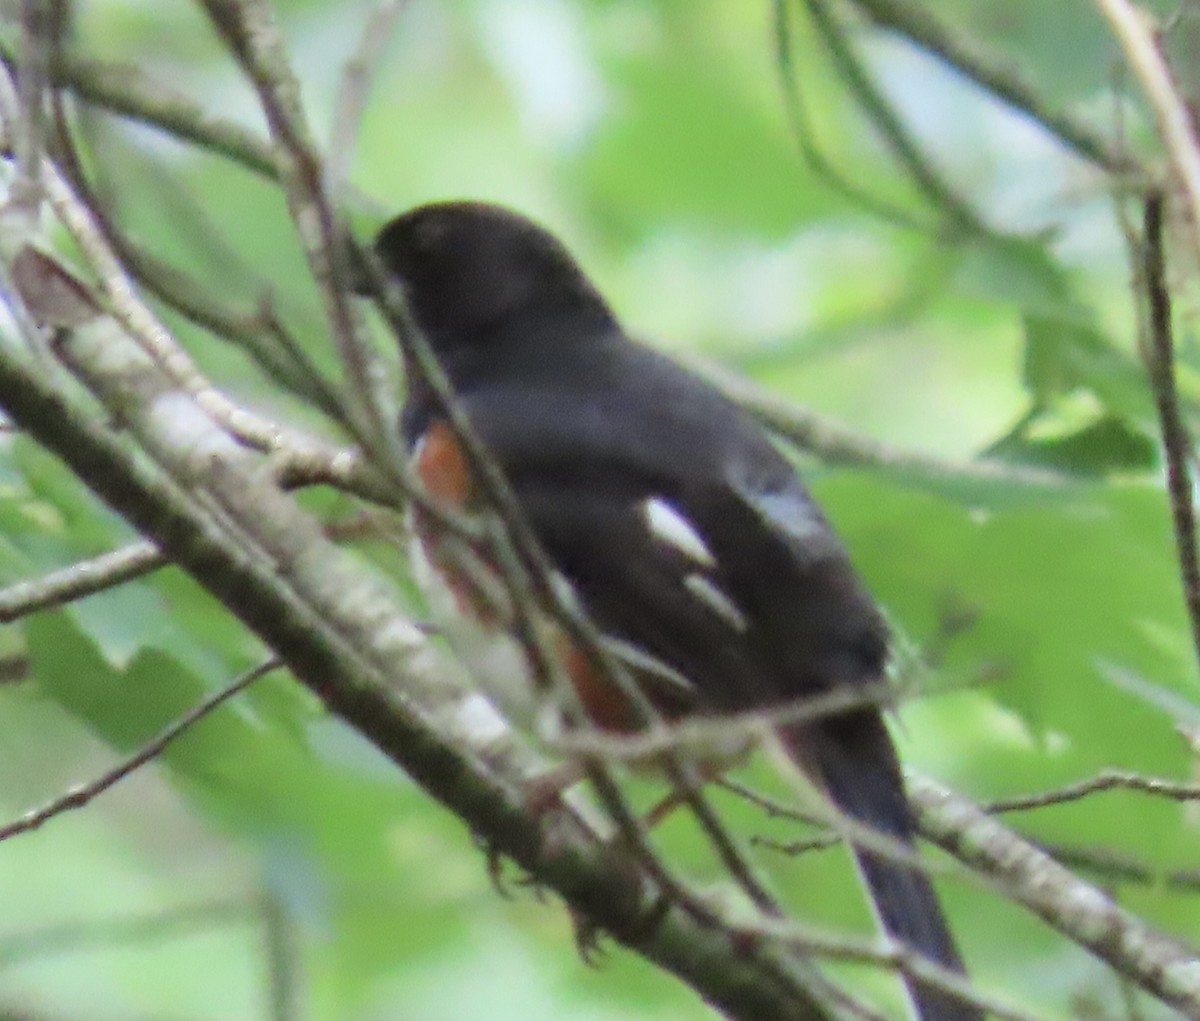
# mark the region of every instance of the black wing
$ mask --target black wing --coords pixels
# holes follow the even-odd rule
[[[841,686],[878,683],[886,655],[886,631],[881,616],[858,580],[841,545],[793,471],[752,421],[694,377],[652,358],[638,359],[644,372],[608,388],[601,378],[568,394],[556,388],[520,395],[487,390],[489,401],[468,399],[468,411],[503,466],[534,531],[601,629],[666,664],[694,686],[694,705],[680,704],[680,711],[736,711],[791,702]],[[908,845],[914,833],[896,753],[879,711],[869,707],[781,727],[780,738],[789,755],[823,788],[842,812]],[[928,878],[920,871],[856,845],[854,851],[883,925],[890,934],[951,969],[963,968]],[[924,1021],[980,1021],[981,1013],[917,979],[905,980]],[[512,415],[513,398],[523,400],[527,415]]]
[[[477,430],[499,460],[548,554],[570,579],[599,626],[640,647],[694,681],[705,705],[722,710],[751,708],[796,699],[840,684],[871,683],[880,677],[886,650],[886,633],[880,615],[856,577],[843,548],[793,470],[754,421],[711,386],[645,348],[623,339],[616,350],[597,345],[589,360],[579,360],[568,386],[558,373],[529,371],[462,392],[463,400]]]

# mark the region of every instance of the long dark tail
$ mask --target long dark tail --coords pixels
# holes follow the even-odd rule
[[[877,713],[863,711],[813,724],[796,724],[782,728],[780,735],[788,752],[800,768],[821,784],[837,808],[850,818],[907,847],[913,847],[913,828],[896,753],[882,720]],[[882,926],[891,937],[946,967],[965,974],[963,965],[930,882],[922,871],[856,845],[853,852]],[[983,1021],[983,1012],[945,991],[910,976],[904,976],[905,984],[921,1021]]]

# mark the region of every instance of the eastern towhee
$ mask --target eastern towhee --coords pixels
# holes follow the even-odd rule
[[[514,212],[479,202],[451,202],[422,206],[393,219],[379,234],[374,247],[386,270],[401,281],[411,311],[450,380],[471,424],[503,471],[533,532],[599,630],[667,668],[633,671],[653,704],[667,719],[777,708],[839,688],[875,686],[883,675],[888,636],[882,617],[852,568],[844,548],[794,470],[752,417],[704,380],[633,340],[557,238]],[[907,847],[914,837],[897,756],[879,710],[871,705],[779,726],[779,739],[789,755],[845,815]],[[963,967],[929,881],[922,871],[857,845],[853,851],[883,926],[896,939],[957,972]],[[411,372],[401,427],[429,493],[452,504],[470,504],[473,488],[469,466],[427,383]],[[585,711],[597,728],[625,732],[640,722],[625,696],[589,667],[589,657],[566,651],[564,661]],[[981,1011],[911,976],[907,986],[922,1021],[981,1021]],[[527,723],[535,694],[516,665],[508,687],[492,694],[503,712]],[[504,615],[486,597],[487,579],[457,577],[458,602],[498,621]],[[431,561],[440,561],[432,530],[419,528]]]

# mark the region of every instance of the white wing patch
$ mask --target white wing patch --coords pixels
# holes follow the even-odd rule
[[[703,567],[712,568],[716,567],[716,560],[712,552],[699,533],[686,517],[661,497],[653,497],[643,502],[642,511],[652,535],[658,540],[675,548]]]
[[[702,571],[713,571],[718,566],[716,558],[699,532],[683,514],[662,497],[653,497],[643,502],[642,510],[651,534],[659,541],[686,555]],[[683,576],[683,585],[690,594],[738,632],[745,632],[749,626],[747,619],[732,599],[704,573],[694,572]]]
[[[731,598],[709,579],[699,574],[688,574],[683,581],[688,590],[738,632],[745,632],[748,628],[748,621]]]

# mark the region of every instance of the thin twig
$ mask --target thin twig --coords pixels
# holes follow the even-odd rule
[[[789,724],[826,719],[857,709],[877,709],[891,704],[895,690],[885,681],[870,685],[843,685],[817,694],[795,698],[771,707],[709,716],[695,715],[669,722],[656,720],[653,725],[627,733],[589,731],[542,736],[548,747],[569,755],[589,755],[612,761],[633,762],[643,761],[677,750],[713,748],[735,740],[751,746],[760,742],[776,728]],[[730,789],[752,800],[754,795],[733,785]]]
[[[1157,413],[1166,461],[1166,475],[1181,583],[1196,656],[1200,663],[1200,560],[1197,553],[1197,535],[1190,463],[1193,447],[1181,412],[1176,382],[1170,293],[1166,278],[1163,232],[1164,199],[1161,193],[1153,192],[1146,197],[1144,210],[1141,277],[1145,290],[1147,317],[1143,353]]]
[[[1200,150],[1194,133],[1192,114],[1176,83],[1160,47],[1151,16],[1125,0],[1094,0],[1108,20],[1152,108],[1158,132],[1165,147],[1176,179],[1181,189],[1186,212],[1182,219],[1196,253],[1200,257]]]
[[[228,160],[254,174],[273,180],[278,179],[275,159],[269,142],[236,122],[209,113],[188,94],[175,91],[169,83],[148,77],[137,65],[113,63],[59,51],[51,71],[52,81],[56,87],[69,89],[78,100],[92,107],[155,129],[183,143],[189,144]],[[381,216],[385,211],[380,202],[350,186],[346,191],[346,199],[363,212]],[[12,69],[15,64],[15,54],[4,39],[0,39],[0,61]]]
[[[1026,114],[1073,152],[1113,173],[1139,174],[1143,171],[1134,157],[1118,148],[1089,125],[1067,113],[1049,108],[1045,100],[1043,88],[1029,79],[1011,58],[996,53],[984,42],[956,30],[940,20],[933,6],[920,0],[849,0],[874,23],[898,34],[944,62],[1012,107]]]
[[[32,234],[38,226],[44,188],[42,167],[44,98],[50,37],[46,7],[35,0],[21,0],[19,56],[13,66],[20,65],[19,83],[10,87],[0,147],[15,156],[16,170],[2,210],[5,222],[3,235],[18,237]],[[31,350],[49,365],[50,357],[45,348],[44,337],[25,317],[25,311],[19,302],[12,308],[19,332]],[[0,288],[10,293],[13,285],[7,266],[0,274]],[[11,257],[12,252],[5,252],[5,264]]]
[[[206,698],[167,727],[157,736],[116,766],[90,782],[72,788],[59,797],[39,808],[29,812],[13,822],[0,827],[0,841],[37,829],[53,818],[66,812],[81,808],[144,765],[160,756],[170,744],[199,721],[263,676],[281,667],[280,661],[273,657],[241,675],[229,685]]]
[[[705,359],[691,357],[685,360],[691,368],[712,382],[780,437],[827,463],[859,465],[939,479],[955,479],[1058,488],[1069,482],[1068,476],[1049,470],[1009,464],[984,458],[965,461],[941,459],[900,448],[874,438],[803,406],[774,395],[760,386]]]
[[[881,91],[877,87],[846,37],[844,29],[839,25],[826,0],[804,0],[814,24],[821,35],[839,73],[862,110],[878,129],[882,138],[920,191],[934,206],[948,213],[955,229],[975,234],[990,235],[994,233],[941,176]]]
[[[384,0],[368,13],[357,47],[344,66],[335,106],[335,114],[325,167],[325,189],[333,208],[341,207],[363,114],[369,95],[372,76],[378,66],[399,16],[406,6],[406,0]]]
[[[933,960],[911,947],[897,940],[885,937],[883,946],[840,936],[818,933],[808,928],[801,928],[789,921],[777,922],[768,919],[762,926],[762,930],[792,943],[806,952],[831,959],[869,964],[902,972],[984,1010],[988,1016],[1009,1021],[1042,1021],[1038,1016],[982,994],[974,986],[963,974]]]
[[[1108,848],[1083,848],[1056,843],[1039,842],[1038,846],[1057,861],[1070,868],[1086,870],[1098,876],[1108,884],[1135,884],[1152,888],[1164,889],[1191,895],[1200,894],[1200,869],[1179,869],[1167,870],[1153,867],[1131,855]]]
[[[279,442],[282,430],[274,421],[241,408],[215,387],[199,372],[194,362],[155,315],[139,298],[125,269],[100,230],[90,209],[80,198],[67,180],[52,163],[47,162],[44,175],[50,205],[95,270],[103,293],[118,321],[208,413],[234,436],[261,450],[272,450]],[[0,103],[4,102],[4,89],[0,87]]]
[[[753,867],[739,849],[735,840],[725,827],[703,793],[701,771],[696,767],[676,759],[667,763],[667,774],[673,785],[695,817],[707,839],[716,852],[725,870],[744,891],[759,910],[768,915],[783,917],[783,913],[778,903],[755,876]]]
[[[301,984],[299,974],[300,960],[293,924],[282,901],[273,893],[265,892],[261,900],[261,908],[264,925],[265,961],[267,967],[268,1021],[299,1021],[302,1015],[300,1005]]]
[[[912,216],[860,188],[839,172],[817,145],[815,129],[808,116],[799,84],[799,69],[794,55],[795,40],[789,15],[789,0],[772,0],[775,55],[787,119],[803,160],[816,175],[834,190],[870,213],[891,224],[932,234],[929,226],[918,223]]]
[[[849,707],[878,706],[878,693],[886,690],[886,684],[868,690],[838,689],[774,709],[733,714],[713,719],[692,719],[649,728],[649,732],[618,736],[591,732],[565,735],[551,744],[590,761],[645,761],[653,756],[660,758],[682,749],[713,746],[743,733],[750,748],[757,743],[768,744],[777,726],[800,719],[814,719],[845,712]],[[918,855],[910,845],[845,814],[833,804],[818,800],[816,812],[802,812],[783,805],[723,777],[716,784],[766,810],[768,815],[793,819],[808,824],[836,828],[839,840],[848,840],[894,862],[929,873],[930,865]],[[687,804],[689,791],[698,789],[696,783],[678,772],[678,763],[686,760],[686,752],[674,759],[675,776],[676,792]]]
[[[764,811],[769,818],[781,818],[812,826],[821,826],[825,824],[825,818],[812,813],[804,812],[776,800],[733,780],[726,776],[715,781],[716,785]]]
[[[166,561],[154,544],[142,540],[90,559],[80,561],[36,579],[18,582],[0,590],[0,624],[10,623],[37,611],[65,604],[120,585],[149,573],[164,565]]]
[[[274,179],[276,171],[269,143],[259,135],[236,122],[209,114],[189,93],[178,91],[168,82],[150,77],[137,65],[105,62],[74,53],[61,53],[52,71],[54,85],[68,88],[82,101],[130,120],[143,124],[229,160],[255,174]],[[13,52],[0,39],[0,58],[11,67],[14,60]]]
[[[20,73],[18,83],[20,116],[13,128],[11,142],[16,159],[16,174],[11,187],[11,196],[14,203],[27,206],[31,213],[40,206],[45,98],[50,53],[53,46],[54,18],[50,4],[40,0],[20,0]]]
[[[793,857],[813,851],[830,849],[843,843],[843,839],[840,834],[832,833],[824,833],[807,838],[785,841],[760,835],[752,836],[752,844],[757,847],[763,847]]]
[[[267,0],[200,0],[210,19],[254,88],[270,128],[279,178],[310,272],[320,294],[331,333],[353,400],[344,407],[355,438],[381,467],[404,463],[395,424],[395,415],[378,365],[365,336],[363,324],[351,305],[349,296],[354,293],[347,263],[349,244],[339,213],[326,190],[322,162],[308,126],[300,100],[300,86],[290,62],[274,12]]]
[[[344,424],[342,401],[336,389],[316,368],[308,354],[278,318],[266,298],[249,307],[233,308],[193,277],[136,244],[119,226],[108,204],[101,201],[84,170],[84,164],[63,107],[61,89],[54,95],[54,135],[52,149],[55,161],[81,201],[90,209],[96,224],[118,260],[139,284],[172,308],[217,337],[238,344],[273,379],[312,404],[336,422]]]
[[[1097,775],[1079,782],[1043,792],[995,800],[980,805],[981,810],[993,814],[1036,809],[1073,802],[1096,793],[1118,789],[1133,790],[1179,801],[1200,800],[1200,785],[1177,782],[1125,771],[1105,770]]]

